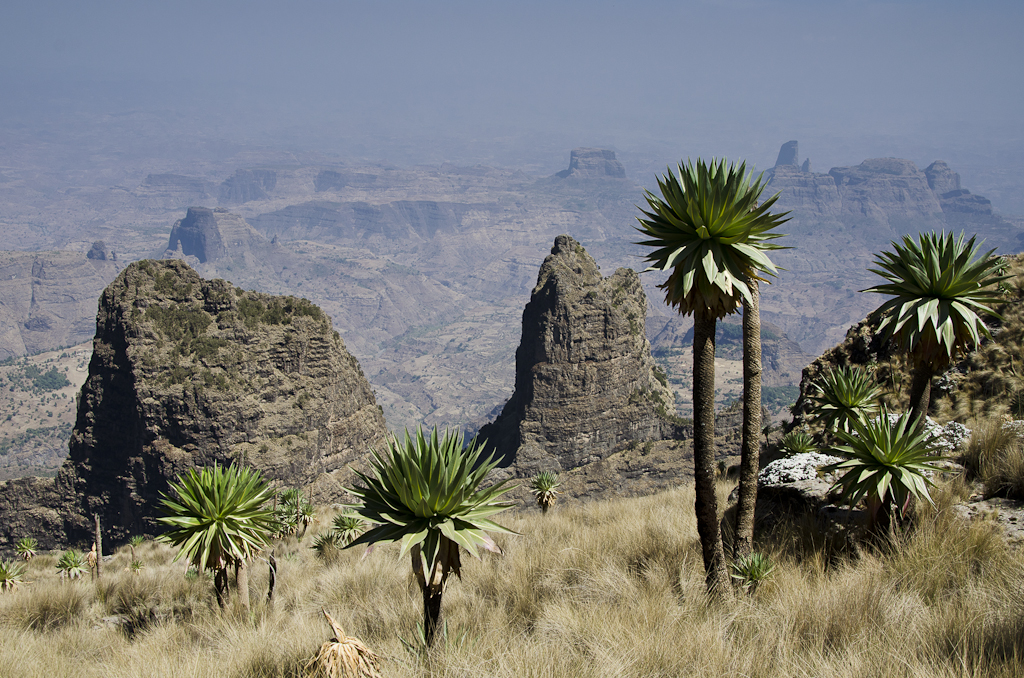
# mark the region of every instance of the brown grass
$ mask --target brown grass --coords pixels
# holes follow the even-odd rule
[[[279,579],[274,606],[265,604],[266,564],[252,566],[252,615],[218,613],[210,581],[186,581],[169,548],[148,544],[137,550],[146,567],[139,576],[126,571],[128,552],[118,553],[100,583],[60,583],[45,556],[30,562],[30,586],[0,597],[0,675],[129,677],[298,676],[329,636],[320,608],[381,657],[381,675],[458,677],[757,676],[1012,676],[1024,674],[1024,562],[990,526],[961,524],[949,511],[957,488],[938,490],[937,509],[921,509],[914,532],[876,551],[835,549],[808,524],[774,532],[758,545],[779,564],[774,576],[753,595],[713,604],[706,599],[690,487],[649,497],[560,506],[543,518],[535,513],[508,516],[503,522],[522,534],[499,538],[506,555],[464,560],[463,579],[451,582],[443,600],[449,633],[425,659],[408,652],[400,639],[412,640],[421,617],[421,598],[408,564],[395,547],[344,551],[334,564],[324,565],[308,547],[317,529],[328,529],[329,521],[278,547]]]

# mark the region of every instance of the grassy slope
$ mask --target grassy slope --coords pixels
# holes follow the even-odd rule
[[[886,553],[853,555],[832,549],[805,528],[769,535],[761,546],[781,564],[775,576],[754,595],[709,607],[703,595],[703,575],[689,487],[643,498],[558,506],[544,518],[535,512],[509,515],[504,522],[522,534],[500,539],[506,555],[466,561],[462,580],[450,584],[444,602],[451,638],[465,635],[465,641],[436,649],[426,665],[404,650],[399,637],[412,638],[422,604],[407,561],[391,546],[364,553],[346,551],[330,566],[317,561],[308,547],[317,525],[302,540],[279,545],[280,578],[274,609],[263,604],[267,569],[258,562],[251,584],[255,605],[252,619],[217,615],[209,581],[187,582],[168,548],[148,543],[139,549],[147,568],[138,576],[124,572],[129,557],[124,549],[107,564],[103,582],[58,583],[50,554],[31,562],[30,585],[0,598],[0,676],[295,676],[330,633],[319,611],[324,606],[346,629],[384,657],[385,676],[755,676],[1007,676],[1024,674],[1024,563],[985,522],[967,527],[948,511],[955,488],[940,492],[939,508],[920,515],[918,531]],[[143,622],[133,636],[101,623],[103,617],[135,611]]]

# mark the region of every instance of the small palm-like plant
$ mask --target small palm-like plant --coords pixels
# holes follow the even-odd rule
[[[16,544],[16,552],[18,556],[27,562],[37,554],[38,543],[36,539],[31,537],[22,537]]]
[[[358,515],[344,514],[337,515],[333,522],[333,530],[338,536],[342,546],[346,546],[357,538],[366,530],[366,523]]]
[[[830,452],[846,459],[821,468],[825,473],[842,473],[834,485],[851,506],[864,499],[868,507],[871,527],[887,531],[893,518],[903,520],[912,498],[923,498],[933,504],[927,487],[934,486],[928,474],[940,470],[936,463],[943,459],[933,453],[933,445],[926,433],[919,431],[909,412],[898,417],[891,417],[883,406],[880,416],[867,422],[852,421],[852,431],[837,430],[836,435],[842,444],[832,447]]]
[[[74,579],[80,578],[90,570],[86,557],[81,552],[74,549],[68,549],[62,553],[56,564],[56,568],[61,578]]]
[[[331,530],[315,536],[310,547],[319,559],[330,562],[335,558],[338,551],[345,546],[341,539],[340,535],[335,531]]]
[[[781,444],[783,449],[791,455],[817,452],[817,447],[814,443],[812,437],[803,431],[792,431],[781,438]]]
[[[24,584],[24,576],[26,565],[13,560],[6,560],[0,560],[0,592],[5,592],[12,591],[18,586]]]
[[[732,576],[747,593],[751,594],[755,593],[758,586],[770,577],[776,568],[767,555],[755,552],[735,561],[732,566]]]
[[[850,421],[865,421],[878,414],[879,400],[883,390],[874,383],[870,373],[858,366],[841,366],[834,369],[829,369],[812,385],[814,390],[808,398],[815,418],[822,421],[827,431],[832,432],[838,429],[850,431]]]
[[[267,546],[276,526],[273,511],[265,506],[274,495],[260,472],[249,468],[215,466],[201,470],[191,469],[170,485],[174,498],[163,494],[160,507],[165,516],[157,519],[170,528],[157,539],[181,548],[174,561],[184,556],[198,569],[213,571],[218,603],[223,607],[226,603],[229,564],[244,569],[245,562]]]
[[[1002,259],[992,257],[994,249],[980,256],[973,236],[964,243],[964,235],[922,233],[917,240],[905,235],[901,244],[892,241],[894,252],[881,252],[874,263],[878,268],[869,269],[888,281],[863,291],[893,296],[871,314],[881,319],[879,330],[885,338],[895,338],[901,350],[910,355],[913,368],[913,382],[911,386],[911,414],[915,421],[923,422],[930,402],[930,383],[933,376],[948,366],[955,357],[978,346],[982,337],[992,337],[981,317],[986,315],[999,317],[990,306],[1002,300],[998,284],[1007,279]]]
[[[462,433],[445,431],[442,438],[435,427],[427,438],[420,428],[411,436],[407,430],[402,441],[393,435],[387,440],[387,453],[372,451],[369,474],[355,471],[364,486],[348,488],[362,502],[350,507],[354,513],[375,526],[351,542],[348,546],[401,541],[401,555],[411,554],[412,567],[423,595],[425,633],[429,645],[441,623],[441,605],[444,586],[451,572],[461,577],[460,546],[476,558],[478,547],[500,553],[500,549],[487,532],[515,533],[492,521],[492,516],[512,506],[512,502],[498,500],[508,489],[503,481],[484,489],[479,488],[486,476],[496,465],[493,455],[482,459],[484,448],[475,438],[465,447]]]
[[[542,471],[535,476],[531,483],[531,491],[534,495],[543,513],[546,513],[551,506],[555,504],[561,483],[560,484],[558,473],[551,471]]]

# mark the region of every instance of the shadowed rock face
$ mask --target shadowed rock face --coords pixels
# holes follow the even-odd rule
[[[568,470],[606,457],[632,441],[659,439],[673,428],[658,414],[659,408],[673,408],[673,393],[656,378],[645,330],[646,298],[635,271],[621,268],[605,279],[588,253],[570,236],[560,235],[542,266],[532,296],[524,311],[522,339],[516,354],[516,389],[497,420],[481,429],[480,436],[489,440],[518,476],[529,476],[542,469]]]
[[[69,457],[54,481],[13,481],[0,485],[0,541],[34,535],[44,547],[88,542],[92,515],[99,513],[107,537],[115,545],[133,534],[152,534],[159,531],[154,522],[161,492],[168,491],[168,483],[189,468],[236,462],[255,467],[281,485],[308,488],[319,503],[338,499],[349,468],[386,434],[383,416],[356,360],[347,351],[325,314],[306,300],[241,291],[222,280],[204,280],[180,260],[136,262],[127,267],[100,297],[90,374],[80,394],[77,423],[71,437]],[[15,517],[6,511],[38,515],[28,524],[22,519],[14,533]]]
[[[786,166],[790,166],[799,167],[799,161],[798,141],[793,140],[785,143],[781,146],[776,162],[775,167]]]
[[[203,207],[190,207],[185,218],[175,223],[169,239],[167,254],[170,255],[180,250],[180,255],[196,257],[200,263],[214,262],[232,256],[237,257],[249,250],[269,244],[267,240],[248,225],[242,217],[230,213],[223,209],[211,209]]]

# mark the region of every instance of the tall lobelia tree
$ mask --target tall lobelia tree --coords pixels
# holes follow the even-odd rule
[[[885,339],[894,339],[902,351],[909,354],[913,372],[911,391],[911,417],[920,431],[930,404],[931,378],[950,365],[957,356],[975,348],[983,337],[992,337],[981,317],[985,315],[1000,316],[989,306],[1001,300],[998,284],[1010,277],[1000,274],[1004,263],[993,255],[994,249],[979,257],[975,235],[965,242],[964,235],[921,233],[916,240],[909,236],[902,237],[902,244],[892,241],[893,252],[885,251],[878,255],[871,271],[885,278],[886,282],[863,291],[893,296],[871,314],[880,319],[879,330]]]
[[[651,270],[670,271],[669,279],[659,287],[665,291],[665,303],[694,318],[693,371],[695,487],[695,507],[708,588],[714,595],[727,591],[730,582],[719,526],[714,467],[714,380],[715,334],[717,320],[737,310],[741,304],[755,305],[749,282],[766,280],[760,274],[774,274],[778,271],[765,252],[782,247],[770,241],[782,236],[771,231],[786,220],[785,214],[772,214],[769,210],[778,198],[778,193],[759,205],[758,200],[764,188],[763,174],[753,179],[743,163],[737,166],[723,159],[709,163],[700,160],[679,165],[676,175],[670,171],[658,180],[661,196],[645,192],[649,210],[645,210],[638,229],[647,239],[637,243],[655,248],[646,257]],[[751,491],[749,482],[740,491]]]
[[[170,528],[158,540],[180,548],[175,560],[184,556],[199,570],[213,570],[216,599],[221,608],[227,605],[228,585],[228,567],[234,565],[241,606],[247,611],[249,607],[247,562],[269,544],[277,525],[273,511],[268,505],[274,494],[260,472],[251,468],[225,467],[216,465],[212,468],[190,469],[169,486],[174,496],[163,495],[160,509],[165,515],[157,520]]]
[[[478,548],[500,553],[500,549],[487,532],[516,534],[491,520],[492,516],[512,506],[513,502],[498,500],[509,489],[505,480],[481,489],[485,477],[497,464],[492,455],[483,459],[484,445],[475,438],[466,446],[462,433],[446,431],[440,438],[435,427],[427,438],[419,428],[412,436],[407,431],[403,440],[390,436],[385,455],[371,449],[370,473],[355,472],[363,484],[348,489],[361,502],[350,507],[353,513],[374,526],[346,546],[400,541],[401,556],[410,555],[413,570],[423,596],[424,619],[423,630],[426,645],[431,645],[438,630],[442,628],[442,597],[449,574],[461,577],[460,547],[478,558]]]

